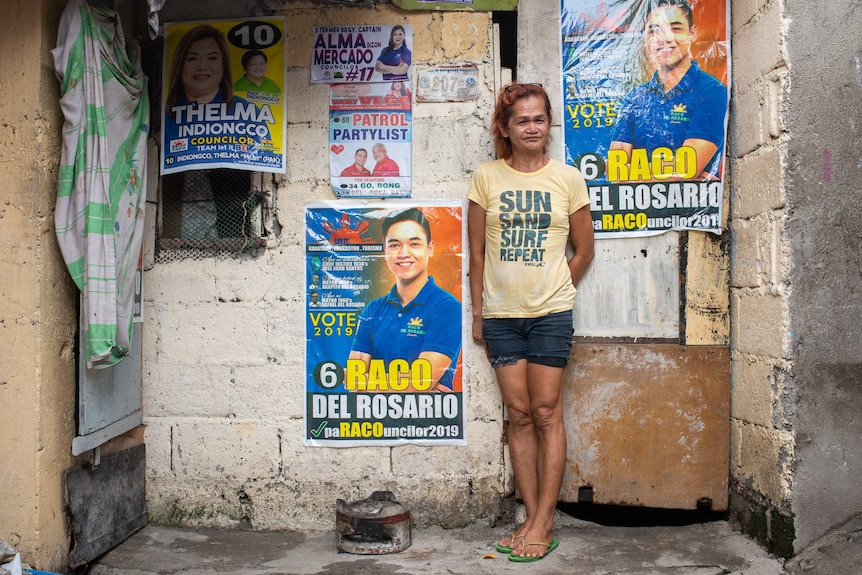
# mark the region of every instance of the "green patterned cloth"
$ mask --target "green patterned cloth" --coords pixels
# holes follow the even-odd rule
[[[57,46],[52,52],[56,73],[61,85],[61,108],[65,117],[55,220],[58,242],[68,269],[81,292],[81,326],[88,369],[115,365],[127,355],[130,347],[134,302],[135,273],[139,263],[143,233],[147,162],[146,157],[149,110],[146,82],[137,53],[128,52],[119,16],[112,10],[91,7],[83,0],[69,0],[60,20]]]

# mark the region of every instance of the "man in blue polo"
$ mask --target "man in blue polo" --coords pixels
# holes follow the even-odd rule
[[[693,148],[696,154],[695,176],[687,179],[719,179],[725,136],[725,118],[727,111],[727,88],[718,80],[700,69],[696,61],[692,60],[690,49],[696,34],[691,6],[687,0],[654,0],[645,27],[645,42],[648,56],[657,69],[649,81],[635,88],[625,97],[610,145],[610,150],[624,150],[630,161],[633,149],[645,149],[648,158],[657,147],[668,147],[674,152],[683,145]]]
[[[429,222],[419,209],[409,208],[386,217],[382,223],[387,265],[395,278],[395,283],[388,294],[370,302],[362,312],[349,359],[364,361],[367,373],[375,360],[382,360],[382,366],[388,373],[390,362],[400,359],[410,365],[417,359],[427,360],[430,365],[430,381],[424,381],[415,386],[411,383],[403,390],[404,382],[389,382],[390,389],[400,391],[453,391],[453,381],[461,345],[461,304],[456,298],[436,285],[434,279],[428,275],[428,264],[434,249]]]

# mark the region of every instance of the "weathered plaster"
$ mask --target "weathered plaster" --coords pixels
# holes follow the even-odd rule
[[[50,54],[55,43],[58,18],[64,2],[58,0],[35,3],[16,1],[6,4],[0,28],[0,53],[4,54],[4,72],[0,79],[0,133],[5,144],[0,160],[0,171],[5,175],[0,204],[0,311],[0,404],[3,410],[0,431],[0,537],[21,551],[23,560],[46,569],[60,569],[67,564],[65,556],[70,543],[64,508],[62,472],[70,466],[70,449],[74,428],[74,346],[76,293],[63,264],[54,235],[53,216],[61,121],[58,103],[59,91]]]
[[[731,472],[737,493],[762,511],[750,513],[741,506],[736,510],[746,526],[777,553],[788,554],[801,550],[836,525],[862,510],[862,496],[857,487],[862,465],[858,439],[862,431],[862,385],[859,287],[862,207],[855,192],[860,176],[859,146],[862,133],[857,111],[862,89],[862,57],[853,33],[862,23],[862,16],[851,1],[816,6],[795,2],[734,3],[734,63],[735,101],[731,134],[732,143],[734,259],[733,264],[734,352],[734,447]],[[770,385],[772,418],[767,420],[764,384]],[[756,527],[758,514],[766,513],[762,534]]]
[[[786,6],[789,23],[790,85],[787,97],[787,126],[792,135],[788,147],[788,191],[787,236],[792,254],[792,290],[789,300],[793,341],[793,373],[798,390],[799,405],[794,424],[797,445],[794,477],[793,510],[796,517],[797,551],[862,510],[862,493],[857,487],[862,468],[862,453],[858,444],[862,431],[862,332],[859,319],[862,315],[862,206],[858,191],[862,170],[859,153],[862,143],[859,103],[862,98],[862,49],[856,32],[862,24],[862,13],[853,2],[828,3],[818,7],[794,1]]]

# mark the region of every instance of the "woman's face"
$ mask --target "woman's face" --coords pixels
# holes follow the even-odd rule
[[[514,154],[543,152],[548,142],[550,127],[544,99],[537,96],[530,96],[516,100],[512,107],[512,114],[503,133],[511,142]]]
[[[405,34],[403,30],[399,28],[400,29],[393,30],[391,39],[395,48],[399,48],[404,42]]]
[[[257,55],[248,60],[245,67],[245,73],[248,78],[253,81],[258,82],[263,78],[267,70],[267,63],[263,56]]]
[[[192,43],[183,61],[182,76],[183,87],[186,97],[190,100],[196,100],[203,103],[209,102],[218,91],[223,75],[223,58],[217,42],[212,38],[205,38]]]

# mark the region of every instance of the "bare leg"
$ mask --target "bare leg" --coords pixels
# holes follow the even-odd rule
[[[501,545],[513,547],[513,551],[520,548],[518,536],[521,536],[529,529],[538,504],[538,478],[537,433],[532,421],[527,379],[528,368],[526,360],[520,360],[515,364],[496,368],[495,372],[504,403],[507,407],[509,420],[509,452],[512,463],[517,488],[525,505],[527,514],[526,520],[512,536],[501,539]]]
[[[528,519],[519,534],[524,534],[523,545],[513,548],[512,555],[527,557],[542,556],[547,546],[553,539],[554,515],[564,474],[566,457],[566,438],[562,407],[562,385],[565,369],[530,363],[526,367],[528,407],[524,420],[516,426],[510,409],[510,453],[515,439],[515,427],[527,429],[532,443],[525,440],[518,447],[532,450],[532,455],[521,454],[522,477],[525,473],[525,482],[518,478],[519,467],[515,463],[516,455],[511,455],[517,483],[527,506]],[[530,490],[530,503],[523,491],[524,487]],[[538,543],[545,545],[530,545]]]

